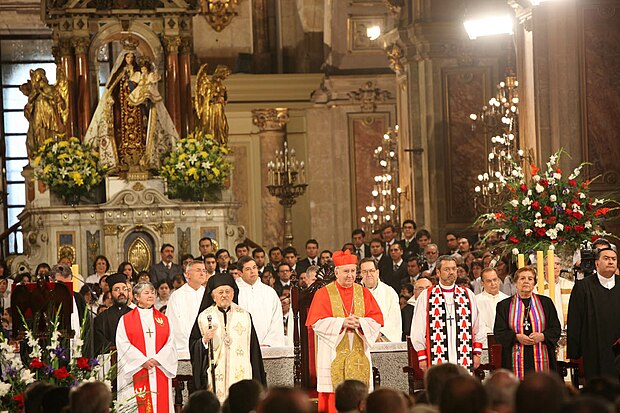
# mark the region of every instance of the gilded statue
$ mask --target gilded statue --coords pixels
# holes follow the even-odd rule
[[[44,69],[40,68],[30,71],[30,80],[19,87],[20,91],[29,98],[24,108],[24,115],[29,122],[29,126],[27,134],[27,147],[28,157],[32,159],[41,145],[49,138],[54,138],[58,135],[64,135],[68,114],[68,83],[63,68],[57,67],[57,81],[56,85],[50,85]]]
[[[232,73],[229,68],[219,64],[210,80],[207,74],[207,64],[204,64],[200,69],[197,76],[197,81],[196,96],[194,100],[194,106],[197,117],[197,127],[206,133],[212,135],[215,141],[221,144],[227,144],[229,128],[225,112],[225,106],[227,102],[227,92],[226,88],[223,84],[224,80]]]
[[[138,57],[134,50],[123,50],[117,59],[84,139],[88,143],[98,147],[102,163],[120,173],[133,172],[142,172],[159,169],[163,155],[173,149],[179,136],[171,118],[165,107],[157,86],[161,78],[157,72],[153,63],[147,57]]]

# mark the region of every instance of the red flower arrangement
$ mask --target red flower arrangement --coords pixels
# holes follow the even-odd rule
[[[516,173],[512,176],[499,178],[507,191],[508,199],[498,210],[483,215],[477,220],[487,229],[504,235],[505,239],[500,245],[506,252],[510,251],[514,254],[521,253],[530,253],[537,250],[554,249],[561,246],[573,251],[578,248],[583,241],[592,241],[602,236],[611,235],[600,228],[604,221],[611,218],[610,212],[616,210],[618,202],[611,199],[596,199],[590,193],[590,180],[586,180],[581,177],[582,168],[587,164],[580,164],[567,178],[558,166],[562,149],[550,157],[545,173],[537,166],[531,165],[531,176],[527,180],[521,168],[515,165]],[[513,219],[505,220],[506,215]]]

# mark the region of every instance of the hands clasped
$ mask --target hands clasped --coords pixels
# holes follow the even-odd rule
[[[516,338],[521,344],[526,345],[533,345],[538,343],[544,341],[545,338],[543,333],[538,332],[534,332],[529,335],[530,336],[523,334],[516,334]]]
[[[350,316],[344,319],[343,326],[344,329],[349,329],[356,330],[360,328],[360,324],[359,317],[358,317],[354,315],[350,315]]]
[[[160,366],[160,363],[156,360],[152,358],[143,363],[142,366],[143,368],[148,370],[154,367]]]

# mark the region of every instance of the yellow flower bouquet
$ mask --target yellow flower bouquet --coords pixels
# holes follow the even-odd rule
[[[55,194],[63,197],[66,203],[74,205],[78,203],[81,196],[89,192],[101,182],[107,170],[101,165],[98,152],[94,151],[88,144],[83,144],[76,136],[68,139],[47,139],[39,149],[34,159],[35,177],[46,184]]]
[[[170,152],[164,159],[160,172],[161,176],[166,180],[168,189],[167,193],[170,198],[177,198],[189,200],[201,201],[216,198],[216,192],[223,187],[232,169],[232,164],[226,159],[230,152],[226,145],[221,145],[214,140],[212,136],[196,129],[185,138],[179,140],[174,151]]]

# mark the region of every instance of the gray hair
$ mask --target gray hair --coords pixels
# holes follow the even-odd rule
[[[60,275],[64,278],[71,278],[73,274],[72,273],[71,266],[69,266],[61,264],[57,264],[52,267],[51,272],[52,276]]]
[[[189,272],[190,269],[195,266],[200,264],[204,265],[204,261],[202,260],[192,260],[192,261],[188,263],[186,267],[186,271]]]
[[[312,275],[316,275],[319,270],[319,266],[313,265],[312,265],[307,268],[306,273],[308,276]]]
[[[433,243],[430,243],[426,245],[425,250],[429,248],[429,247],[433,247],[437,249],[438,252],[439,250],[439,248],[437,244]]]
[[[134,296],[134,297],[138,296],[141,292],[147,288],[150,288],[154,293],[156,290],[154,286],[151,282],[144,282],[144,281],[136,284],[133,288],[132,292]]]
[[[441,255],[437,260],[436,268],[438,271],[441,270],[442,266],[442,262],[447,261],[451,261],[458,265],[458,263],[456,259],[453,256],[449,255]]]

